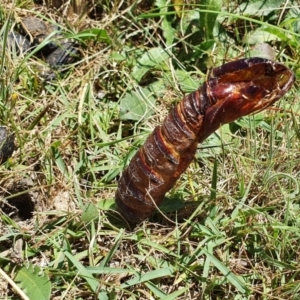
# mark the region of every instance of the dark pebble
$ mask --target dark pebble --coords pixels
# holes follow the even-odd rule
[[[39,45],[40,43],[44,42],[48,35],[54,32],[58,32],[53,35],[51,39],[46,43],[40,51],[43,55],[47,55],[57,48],[59,45],[59,39],[61,39],[60,32],[60,28],[57,26],[34,17],[27,17],[22,20],[23,29],[23,33],[29,40],[28,32],[33,40],[31,46],[35,47]]]
[[[17,55],[24,54],[30,49],[30,43],[27,39],[27,38],[18,33],[14,31],[12,31],[8,34],[7,39],[7,48],[13,53],[15,52]]]
[[[15,148],[14,140],[15,138],[14,134],[12,134],[5,128],[7,127],[0,127],[0,164],[2,164],[6,161],[11,157],[13,152]]]
[[[78,59],[79,53],[78,49],[75,47],[77,46],[75,42],[71,41],[68,41],[63,43],[55,50],[48,56],[47,56],[45,60],[49,65],[52,68],[58,68],[64,65],[66,65],[70,64],[74,62]]]

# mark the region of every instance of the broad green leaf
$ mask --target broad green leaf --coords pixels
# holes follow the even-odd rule
[[[121,99],[120,104],[120,120],[133,120],[138,121],[144,118],[148,117],[152,114],[152,110],[156,100],[153,95],[148,88],[140,88],[135,91],[131,91],[125,94],[124,98]]]
[[[77,39],[85,41],[85,40],[89,40],[94,39],[92,40],[107,42],[105,43],[111,44],[111,40],[106,30],[101,29],[97,28],[92,28],[80,32],[77,34],[70,36],[74,39]]]
[[[201,31],[200,25],[200,21],[201,12],[197,10],[188,10],[187,12],[186,10],[182,16],[181,27],[183,28],[181,29],[184,33],[186,35],[197,32],[199,32],[200,29]],[[203,36],[198,35],[198,41],[199,41],[203,40]]]
[[[138,83],[148,71],[156,68],[160,70],[162,69],[162,67],[169,56],[169,55],[164,49],[160,47],[156,47],[151,49],[147,51],[137,60],[136,65],[133,69],[132,74],[133,77]]]
[[[218,22],[216,22],[218,15],[221,10],[222,2],[221,0],[205,0],[201,5],[199,9],[189,10],[184,10],[181,17],[180,30],[185,36],[184,42],[190,46],[183,49],[178,53],[178,59],[182,62],[201,61],[201,59],[204,54],[207,54],[216,42],[214,39],[215,32],[215,28],[218,26]]]
[[[162,212],[165,213],[177,211],[184,208],[185,204],[184,201],[183,201],[179,199],[175,199],[165,198],[163,202],[160,207],[159,207]]]
[[[279,39],[278,36],[267,31],[262,29],[259,29],[255,31],[251,31],[244,36],[244,42],[251,45],[255,44],[268,42],[271,41],[275,41]]]
[[[268,33],[272,34],[272,35],[277,37],[277,40],[286,41],[288,41],[292,39],[292,35],[288,34],[289,33],[283,32],[280,28],[268,27],[270,26],[261,29]]]
[[[243,128],[248,129],[252,128],[256,128],[260,126],[262,126],[262,122],[265,122],[266,118],[265,114],[263,112],[251,116],[247,116],[239,119],[237,120],[233,123],[229,124],[230,130],[233,133],[237,131],[238,129]],[[264,128],[270,131],[270,128]]]
[[[172,24],[173,20],[167,15],[168,9],[168,5],[166,0],[156,0],[155,3],[155,4],[160,10],[162,20],[161,25],[161,27],[163,31],[163,35],[166,41],[166,45],[168,46],[172,45],[175,35],[176,37],[176,32],[175,28],[172,27]]]
[[[112,61],[113,60],[119,62],[124,61],[126,60],[126,56],[116,51],[112,51],[111,54]]]
[[[291,32],[293,32],[300,33],[300,10],[299,6],[295,6],[290,9],[289,10],[286,17],[286,21],[282,23],[287,27],[291,27]]]
[[[98,201],[97,206],[99,209],[104,210],[109,210],[114,208],[115,206],[115,200],[111,199],[105,199]]]
[[[83,222],[88,223],[97,218],[98,216],[98,214],[96,206],[92,203],[88,203],[85,207],[81,217]]]
[[[182,90],[188,93],[190,93],[198,89],[201,84],[201,83],[194,80],[187,71],[183,70],[176,70],[175,75],[176,73],[177,81],[178,81],[180,85]]]
[[[43,300],[50,299],[51,289],[51,284],[50,279],[43,271],[43,270],[36,266],[30,266],[27,268],[23,267],[17,271],[16,275],[15,280],[25,293],[29,299],[34,300]]]
[[[205,12],[200,10],[200,14],[199,25],[201,31],[200,31],[203,35],[203,40],[210,40],[213,36],[214,27],[216,23],[216,20],[218,16],[218,14],[209,12]],[[207,10],[218,11],[216,12],[221,11],[222,5],[222,1],[220,0],[207,0],[201,3],[205,8]]]
[[[243,14],[257,16],[266,16],[273,12],[277,10],[278,12],[280,9],[282,4],[282,0],[263,0],[265,1],[259,0],[254,0],[250,1],[243,1],[243,2],[239,7],[239,11],[243,13]]]

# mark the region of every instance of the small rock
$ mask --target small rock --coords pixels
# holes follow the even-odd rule
[[[54,68],[58,68],[64,65],[67,65],[72,63],[78,59],[78,50],[76,47],[76,43],[72,41],[68,41],[63,43],[47,57],[46,57],[45,61],[49,64],[50,67]]]
[[[50,23],[44,21],[35,17],[27,17],[22,20],[23,33],[31,40],[31,46],[37,46],[45,41],[48,35],[54,32],[56,32],[49,41],[45,44],[41,50],[43,55],[47,55],[57,48],[59,45],[59,39],[61,39],[60,32],[60,28]]]
[[[12,53],[16,53],[18,55],[25,54],[30,48],[30,44],[28,40],[25,37],[18,33],[14,31],[12,31],[8,34],[7,39],[7,47]]]
[[[7,127],[0,127],[0,164],[2,164],[10,158],[15,148],[14,140],[15,138],[14,134],[12,134],[5,128]]]
[[[51,29],[45,22],[37,18],[33,17],[27,17],[23,19],[22,20],[22,25],[24,32],[25,35],[30,34],[30,38],[34,39],[32,40],[33,44],[38,44],[42,42],[46,36],[50,34],[52,30]]]

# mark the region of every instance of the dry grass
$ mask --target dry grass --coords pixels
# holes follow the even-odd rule
[[[135,81],[133,74],[143,51],[157,47],[167,48],[165,19],[160,15],[142,19],[140,15],[156,7],[151,1],[123,1],[96,3],[98,15],[64,15],[60,12],[33,4],[31,0],[17,4],[12,14],[10,1],[1,1],[1,24],[18,27],[19,20],[28,15],[42,16],[63,26],[69,37],[77,38],[80,43],[81,58],[55,81],[46,83],[39,77],[37,64],[42,64],[35,56],[13,57],[6,52],[2,57],[0,107],[0,124],[8,126],[16,135],[17,148],[10,160],[0,167],[0,268],[14,280],[17,268],[30,265],[38,266],[51,279],[51,299],[287,299],[300,298],[299,255],[299,173],[300,157],[298,131],[299,124],[297,86],[277,106],[255,117],[251,116],[223,128],[201,145],[194,162],[168,195],[162,209],[169,219],[165,219],[159,214],[133,228],[129,228],[114,211],[114,196],[121,171],[150,131],[161,121],[173,102],[178,100],[190,89],[182,83],[178,69],[197,85],[204,81],[205,64],[220,65],[221,61],[245,55],[243,43],[216,42],[217,47],[207,48],[206,54],[197,60],[191,55],[198,48],[179,29],[175,34],[174,59],[168,59],[165,66],[153,67],[140,82]],[[153,78],[162,80],[164,96],[158,98],[152,116],[135,121],[129,120],[120,121],[120,101],[128,91],[151,85]],[[297,49],[291,40],[286,48],[278,41],[277,58],[298,70]],[[3,279],[0,288],[0,299],[14,299],[18,293]],[[102,29],[109,35],[111,42],[100,40],[94,35],[85,36],[81,34],[85,29]],[[214,186],[218,187],[216,198],[211,192]],[[181,22],[178,15],[172,22]],[[218,173],[213,176],[215,166]]]

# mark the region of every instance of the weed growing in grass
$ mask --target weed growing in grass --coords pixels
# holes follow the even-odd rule
[[[154,127],[160,123],[172,105],[201,84],[209,68],[231,60],[252,55],[256,43],[269,43],[277,60],[292,68],[298,78],[299,7],[296,2],[269,1],[241,2],[203,1],[170,2],[161,1],[95,1],[92,15],[64,15],[62,10],[47,9],[30,1],[15,4],[13,10],[9,0],[0,3],[1,41],[5,41],[11,27],[18,28],[20,19],[29,14],[45,17],[62,26],[69,37],[76,39],[81,45],[82,58],[52,82],[45,82],[37,75],[41,61],[36,58],[36,50],[20,57],[2,47],[0,73],[0,123],[15,133],[17,149],[9,160],[0,167],[0,278],[0,294],[2,298],[43,299],[292,299],[299,299],[299,222],[299,108],[297,86],[274,107],[265,112],[242,119],[221,129],[200,146],[194,162],[169,194],[161,209],[169,221],[158,214],[134,228],[129,228],[114,211],[114,195],[120,173]]]

